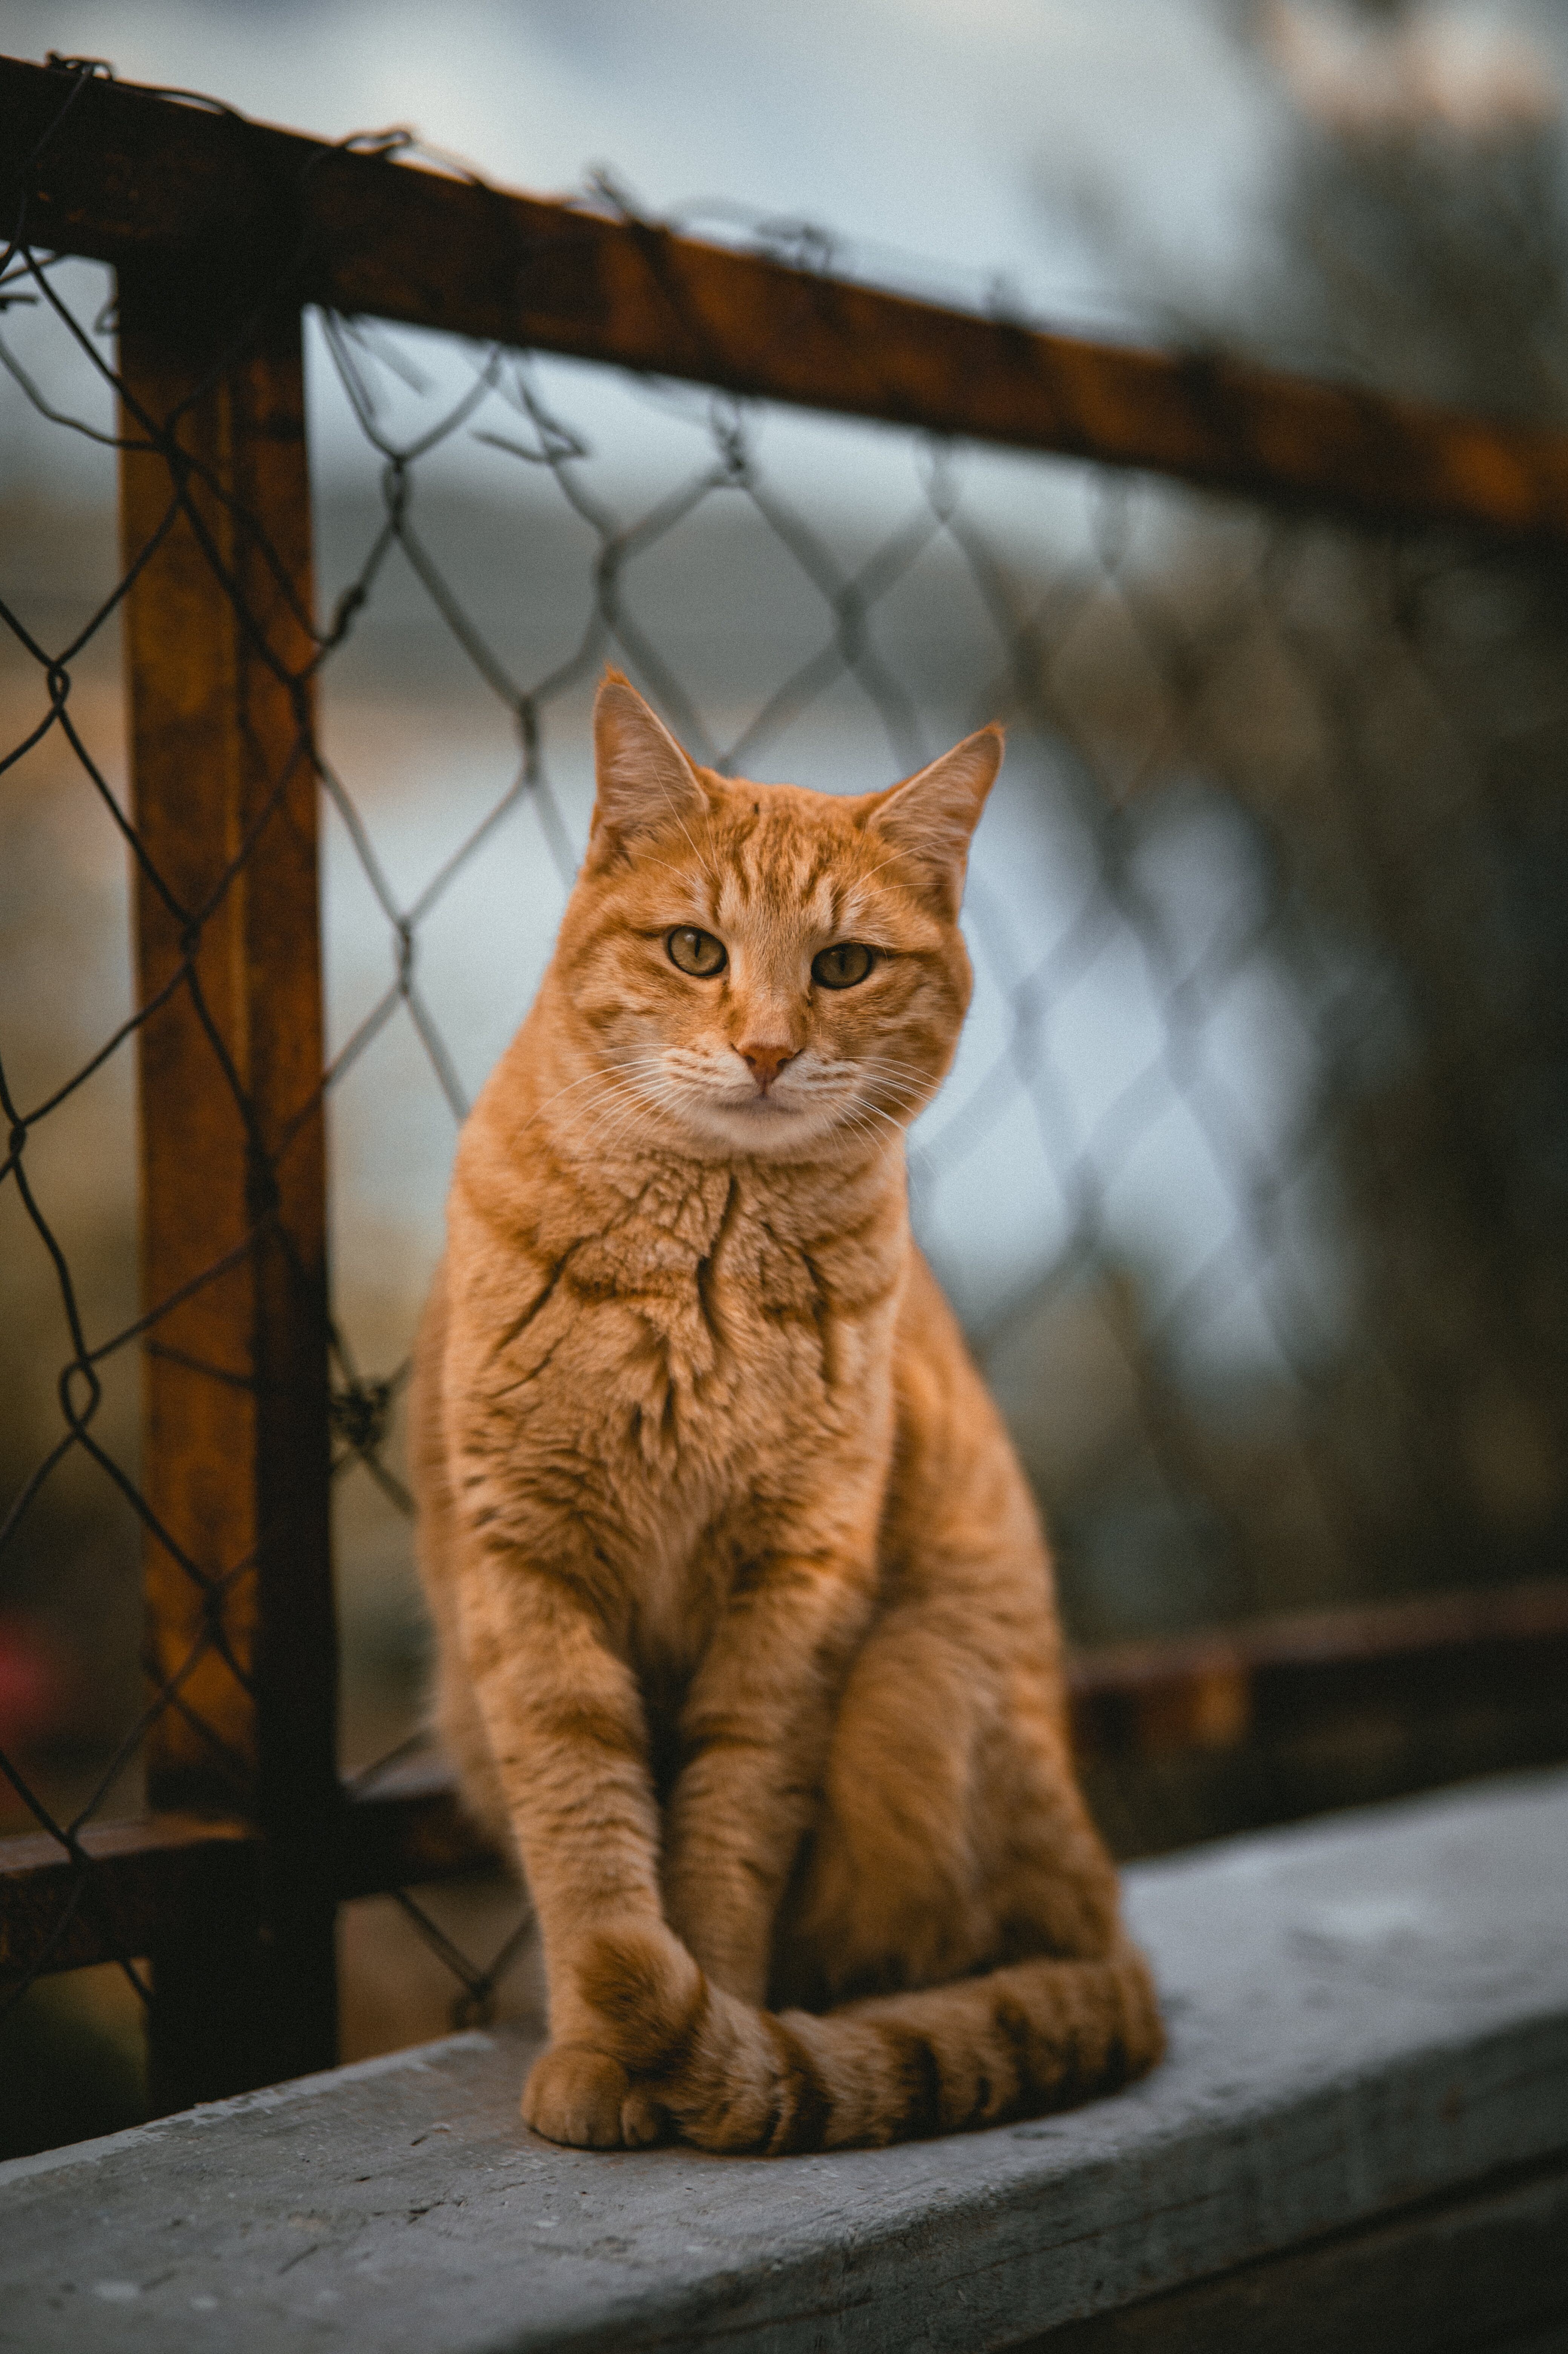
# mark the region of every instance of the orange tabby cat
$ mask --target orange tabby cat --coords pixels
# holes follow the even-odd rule
[[[695,767],[623,677],[608,673],[595,707],[598,795],[588,851],[536,1002],[463,1130],[450,1203],[448,1251],[421,1331],[414,1414],[422,1565],[440,1635],[439,1718],[472,1808],[521,1858],[541,1928],[553,2038],[525,2084],[524,2117],[554,2140],[600,2147],[647,2142],[671,2128],[708,2149],[779,2152],[889,2140],[1012,2118],[1113,2087],[1159,2057],[1162,2035],[1148,1969],[1119,1927],[1116,1882],[1071,1774],[1049,1564],[1029,1494],[1000,1421],[907,1227],[903,1131],[948,1069],[971,987],[957,919],[969,837],[1002,755],[1000,730],[984,729],[893,790],[851,799],[728,779]]]

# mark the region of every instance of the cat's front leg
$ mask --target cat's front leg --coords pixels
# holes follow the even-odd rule
[[[679,1723],[683,1763],[666,1810],[663,1886],[667,1920],[715,1985],[749,2005],[766,2002],[775,1917],[800,1842],[817,1803],[838,1698],[848,1664],[871,1613],[875,1577],[868,1542],[863,1554],[779,1551],[749,1565],[737,1584],[691,1685]]]
[[[461,1647],[524,1867],[539,1926],[547,1981],[551,2043],[531,2072],[522,2100],[524,2121],[550,2139],[583,2146],[613,2147],[655,2138],[660,2115],[624,2063],[637,2045],[637,2001],[662,2020],[701,1994],[701,1974],[663,1920],[659,1875],[660,1824],[647,1755],[644,1714],[634,1677],[610,1643],[584,1564],[568,1559],[544,1569],[511,1552],[475,1546],[460,1580]],[[604,1956],[631,1946],[641,1960],[645,1987],[616,1979],[610,2012],[606,2008]]]

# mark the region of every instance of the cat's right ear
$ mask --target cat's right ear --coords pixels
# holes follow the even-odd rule
[[[607,669],[596,696],[593,721],[597,791],[589,843],[589,859],[607,857],[675,822],[683,825],[707,814],[707,801],[691,759],[653,711],[620,671]]]

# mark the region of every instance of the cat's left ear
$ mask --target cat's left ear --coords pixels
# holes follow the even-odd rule
[[[874,809],[865,824],[868,834],[881,837],[919,867],[950,915],[956,917],[962,896],[969,842],[1003,757],[1004,740],[1001,726],[993,724],[970,736],[887,793]]]
[[[593,719],[597,790],[589,851],[630,847],[637,836],[655,833],[673,822],[686,824],[707,812],[706,799],[689,757],[642,697],[619,670],[607,667],[597,694]]]

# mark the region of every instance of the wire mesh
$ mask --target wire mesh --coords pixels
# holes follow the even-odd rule
[[[606,658],[625,666],[698,758],[724,769],[854,791],[891,781],[974,724],[1008,720],[1010,759],[978,843],[966,909],[978,993],[955,1072],[910,1145],[915,1222],[988,1370],[1056,1535],[1070,1630],[1096,1641],[1552,1567],[1566,1524],[1563,1214],[1568,1186],[1563,582],[1555,571],[1432,535],[1376,535],[1065,461],[994,453],[327,314],[309,341],[320,588],[317,646],[333,1203],[332,1428],[345,1663],[345,1766],[369,1791],[416,1746],[423,1657],[398,1419],[418,1303],[440,1247],[440,1197],[457,1124],[533,992],[587,827],[588,699]],[[150,1009],[132,1002],[122,870],[134,838],[112,666],[122,580],[109,538],[92,549],[98,586],[48,586],[91,485],[40,454],[48,436],[109,452],[114,368],[102,273],[37,257],[19,236],[0,274],[0,353],[38,480],[11,508],[0,949],[12,1001],[0,1046],[6,1410],[0,1624],[10,1642],[9,1828],[37,1827],[75,1863],[71,1907],[94,1901],[84,1829],[135,1805],[138,1749],[224,1630],[223,1597],[244,1564],[190,1564],[211,1605],[186,1658],[135,1690],[135,1558],[146,1527],[132,1398],[137,1350],[156,1343],[161,1303],[135,1307],[131,1055]],[[373,1979],[392,1908],[421,1942],[462,2021],[526,1999],[527,1923],[514,1896],[399,1892],[360,1920],[350,1959]],[[360,2044],[402,2032],[368,1994]]]

